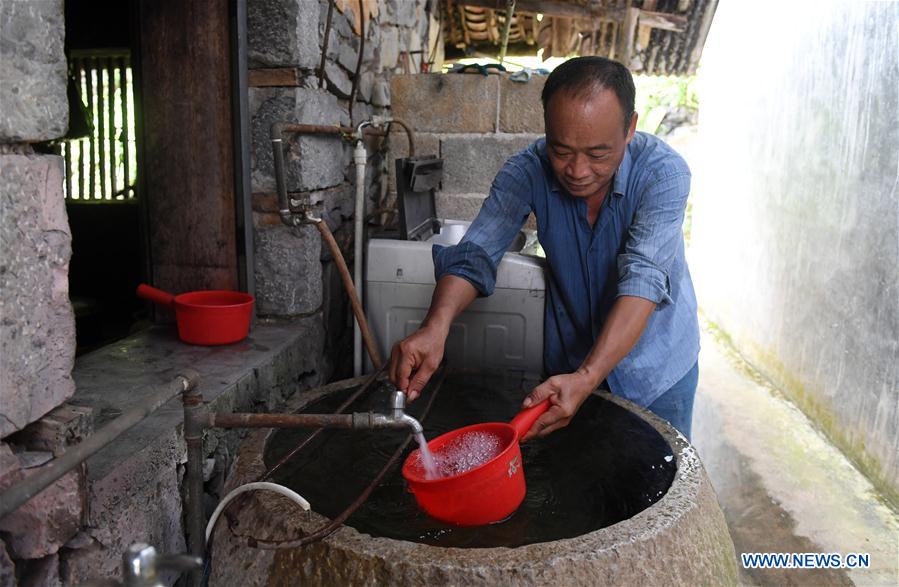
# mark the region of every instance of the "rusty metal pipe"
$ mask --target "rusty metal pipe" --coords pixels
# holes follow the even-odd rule
[[[342,253],[325,221],[308,215],[304,217],[295,215],[291,212],[286,186],[283,150],[283,132],[310,134],[353,135],[358,130],[347,127],[320,125],[290,124],[277,122],[272,124],[270,131],[273,148],[273,155],[280,216],[283,223],[292,227],[311,222],[318,228],[336,263],[344,286],[350,299],[353,312],[361,330],[364,344],[375,369],[380,369],[382,361],[376,344],[365,317],[363,309]],[[365,135],[385,136],[385,130],[366,127],[360,131]]]
[[[406,134],[408,143],[408,157],[415,157],[415,141],[414,132],[409,124],[402,120],[397,118],[389,118],[389,124],[396,124],[403,128]]]
[[[324,428],[318,428],[312,432],[274,465],[260,478],[260,481],[266,481],[292,458],[297,454],[324,430]],[[335,413],[341,413],[374,384],[377,379],[386,368],[386,364],[379,369],[369,375],[361,386],[335,410]]]
[[[247,539],[248,546],[268,550],[276,550],[297,548],[324,539],[338,529],[368,498],[384,479],[389,471],[396,465],[413,438],[410,434],[393,454],[378,474],[349,507],[331,521],[313,533],[297,539],[284,541],[276,540],[259,540],[249,536],[240,536]],[[447,369],[444,365],[429,385],[432,389],[429,399],[419,418],[423,421],[426,418],[435,400],[448,373]]]
[[[282,132],[286,132],[302,134],[343,135],[352,136],[356,133],[356,129],[348,126],[331,125],[311,124],[285,123],[275,123],[272,128],[280,124]],[[383,128],[367,127],[362,130],[363,135],[370,136],[385,136],[386,132]],[[281,135],[275,136],[273,132],[272,139],[283,137]]]
[[[184,413],[184,435],[187,445],[187,466],[186,475],[187,495],[186,512],[190,554],[204,560],[206,555],[205,529],[206,521],[202,502],[203,490],[203,433],[208,428],[232,429],[237,428],[307,428],[354,429],[407,428],[418,434],[423,429],[418,421],[404,413],[402,409],[396,410],[390,415],[377,414],[369,412],[346,414],[288,414],[266,413],[220,413],[210,412],[199,394],[186,390],[182,396]],[[190,572],[189,583],[192,587],[199,587],[202,582],[202,570]]]
[[[285,225],[296,226],[303,223],[303,219],[295,216],[291,213],[286,184],[283,145],[283,136],[285,132],[301,134],[322,135],[340,137],[352,137],[357,130],[349,127],[333,125],[293,124],[295,123],[274,122],[270,128],[270,139],[272,143],[276,187],[280,218]],[[362,134],[368,136],[386,136],[386,130],[368,127],[362,130]]]
[[[13,485],[0,495],[0,518],[14,511],[49,486],[54,482],[108,445],[119,436],[146,418],[169,401],[187,389],[193,389],[200,377],[195,371],[185,370],[184,372],[165,384],[150,388],[146,401],[124,413],[97,432],[80,443],[67,449],[65,453],[42,467],[36,473]]]
[[[245,413],[208,413],[205,418],[206,427],[213,428],[303,428],[340,428],[349,429],[356,428],[356,414],[267,414]]]
[[[204,538],[205,516],[203,504],[203,463],[204,459],[203,440],[204,428],[203,417],[206,413],[206,409],[202,402],[202,396],[193,389],[182,394],[184,436],[187,449],[187,460],[185,478],[187,501],[185,505],[187,533],[190,554],[205,561],[205,545]],[[202,569],[191,571],[188,576],[188,584],[192,587],[200,587],[202,583]]]
[[[380,370],[382,366],[382,360],[372,333],[370,329],[355,287],[344,258],[335,239],[326,222],[319,220],[315,224],[322,236],[323,240],[328,247],[337,266],[341,279],[349,297],[354,315],[361,331],[362,339],[373,365],[376,370]]]
[[[405,414],[397,417],[369,412],[357,412],[349,414],[304,414],[248,413],[206,413],[201,420],[206,428],[321,428],[362,430],[388,428],[407,428],[417,433],[421,432],[421,425],[417,420]]]

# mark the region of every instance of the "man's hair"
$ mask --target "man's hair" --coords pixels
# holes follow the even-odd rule
[[[542,100],[545,117],[550,98],[561,90],[572,97],[587,98],[599,89],[608,89],[615,93],[624,114],[623,119],[625,134],[629,128],[634,111],[635,97],[635,88],[631,72],[621,63],[600,56],[588,56],[569,59],[553,70],[546,80],[542,93]]]

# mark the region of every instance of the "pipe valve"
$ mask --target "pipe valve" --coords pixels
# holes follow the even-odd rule
[[[373,428],[396,428],[409,427],[414,434],[423,434],[423,428],[419,422],[411,416],[405,413],[406,394],[402,391],[395,388],[391,396],[391,410],[389,414],[373,414],[371,422]]]

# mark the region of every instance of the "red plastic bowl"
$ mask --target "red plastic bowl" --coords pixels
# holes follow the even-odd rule
[[[253,312],[254,297],[246,293],[221,290],[199,291],[182,294],[176,296],[142,283],[137,290],[137,295],[156,303],[174,308],[179,336],[182,341],[191,344],[209,346],[229,344],[243,340],[248,334]]]
[[[510,423],[488,423],[472,425],[446,433],[428,442],[429,449],[436,454],[461,435],[471,432],[484,432],[497,436],[504,447],[496,457],[478,467],[453,476],[436,479],[426,479],[418,450],[413,451],[405,461],[402,472],[419,506],[430,516],[446,523],[461,526],[478,526],[500,521],[514,513],[524,499],[526,488],[519,443],[520,439],[549,407],[549,399],[519,413]]]

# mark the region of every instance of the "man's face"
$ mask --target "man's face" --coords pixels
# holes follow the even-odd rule
[[[546,123],[547,153],[558,183],[574,197],[587,198],[604,196],[613,176],[621,162],[627,145],[634,135],[637,118],[634,114],[626,134],[622,123],[624,114],[615,92],[602,88],[586,98],[572,96],[563,90],[553,95],[547,104]]]

